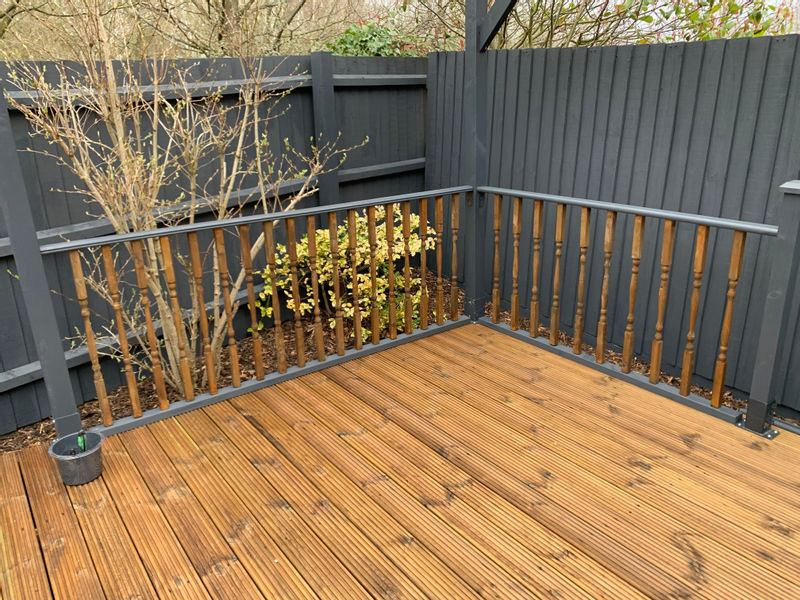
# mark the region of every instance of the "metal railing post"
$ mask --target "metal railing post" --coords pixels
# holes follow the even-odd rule
[[[790,295],[795,286],[800,257],[800,179],[781,185],[783,196],[778,214],[779,233],[772,246],[770,273],[755,361],[745,421],[746,428],[759,434],[767,434],[771,428],[777,402],[775,382],[778,376],[783,372],[781,352],[785,345]]]
[[[65,357],[50,291],[40,250],[30,204],[24,182],[11,125],[5,93],[0,86],[0,162],[3,166],[3,185],[0,191],[0,208],[4,217],[30,325],[42,371],[52,416],[58,436],[63,436],[81,430],[81,423]]]

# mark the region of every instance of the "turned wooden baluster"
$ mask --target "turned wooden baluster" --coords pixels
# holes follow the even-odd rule
[[[622,372],[627,373],[631,371],[633,354],[634,338],[634,320],[638,281],[639,266],[641,258],[644,224],[645,220],[644,216],[638,215],[635,218],[631,256],[632,256],[632,264],[629,293],[629,308],[624,336],[623,349],[623,361]]]
[[[370,268],[371,290],[371,339],[373,344],[377,344],[380,339],[380,326],[377,287],[377,267],[376,263],[377,243],[376,220],[376,211],[374,206],[370,206],[367,210],[369,244],[370,248]]]
[[[410,224],[410,202],[403,202],[402,209],[402,230],[404,250],[404,316],[403,321],[405,334],[410,334],[413,329],[413,309],[411,297],[411,279],[410,256],[410,235],[411,231]]]
[[[159,238],[163,273],[167,284],[170,301],[170,308],[177,337],[180,370],[185,399],[189,401],[194,400],[194,386],[187,354],[185,332],[182,314],[177,294],[177,290],[170,242],[167,236]]]
[[[519,253],[521,230],[521,221],[522,199],[515,196],[513,206],[513,219],[512,223],[513,239],[512,287],[510,314],[510,326],[513,331],[519,329],[519,290],[518,286],[519,278]]]
[[[691,386],[691,377],[693,372],[695,351],[696,325],[700,301],[700,294],[707,252],[709,227],[701,224],[697,230],[693,269],[694,277],[690,311],[689,330],[687,334],[687,340],[684,352],[681,372],[680,393],[685,396],[689,394]]]
[[[245,272],[245,278],[248,297],[248,304],[251,323],[251,336],[253,347],[254,365],[257,380],[263,379],[265,375],[262,342],[259,330],[257,313],[256,298],[253,279],[253,268],[248,225],[239,225],[238,230],[240,242],[242,266]]]
[[[459,222],[460,194],[455,194],[451,196],[451,218],[452,240],[451,283],[450,292],[450,316],[451,320],[457,320],[459,317],[458,276],[458,242]]]
[[[290,218],[286,220],[287,238],[287,248],[289,256],[292,287],[292,298],[294,310],[294,325],[296,352],[297,356],[296,361],[298,367],[302,367],[306,365],[305,346],[300,306],[301,304],[297,262],[296,235],[295,220]]]
[[[144,258],[143,246],[141,241],[133,241],[131,244],[138,288],[140,295],[140,300],[145,318],[145,325],[151,363],[151,371],[153,375],[154,384],[160,408],[164,411],[169,405],[161,362],[159,346],[153,323],[150,296]]]
[[[203,344],[205,365],[209,394],[217,394],[217,386],[216,373],[213,354],[211,345],[202,279],[203,273],[197,235],[194,231],[187,234],[192,270],[192,277],[194,284],[198,310],[198,320]]]
[[[561,267],[561,259],[566,227],[566,205],[560,203],[557,207],[555,239],[555,256],[553,282],[553,294],[550,319],[550,330],[549,341],[551,345],[557,345],[559,338],[560,309]]]
[[[576,309],[573,344],[573,354],[580,354],[582,350],[584,327],[584,303],[586,288],[586,265],[588,248],[590,243],[590,209],[586,207],[581,207],[581,224],[579,244],[580,248],[579,271],[578,285],[576,297]]]
[[[540,304],[539,299],[540,255],[543,226],[543,201],[539,200],[535,200],[534,205],[532,235],[533,239],[532,284],[530,310],[530,317],[529,332],[532,337],[537,337],[539,333]]]
[[[326,357],[319,304],[319,288],[317,258],[316,231],[316,217],[312,215],[307,216],[307,233],[309,258],[311,275],[311,282],[313,305],[313,324],[316,351],[318,361],[324,361]]]
[[[601,292],[601,301],[598,327],[596,353],[596,363],[604,363],[606,359],[607,337],[607,318],[611,263],[614,248],[616,221],[617,213],[612,211],[607,212],[604,239],[604,271]]]
[[[427,240],[428,228],[427,199],[423,198],[419,200],[419,214],[420,218],[419,225],[419,233],[421,240],[420,274],[421,278],[420,315],[420,328],[424,330],[428,327],[429,298],[427,280]]]
[[[665,220],[662,245],[660,283],[658,299],[658,313],[654,338],[652,343],[649,379],[651,383],[658,383],[660,376],[660,368],[663,351],[663,331],[669,285],[669,277],[673,254],[676,223],[671,220]]]
[[[101,249],[105,272],[115,317],[119,345],[122,356],[127,387],[132,409],[132,415],[139,418],[142,414],[136,379],[133,369],[127,336],[124,324],[124,318],[120,296],[119,287],[111,246],[103,245]]]
[[[266,260],[268,267],[269,277],[271,284],[271,302],[274,326],[273,327],[277,359],[277,369],[279,373],[285,373],[287,369],[287,364],[280,308],[280,302],[277,283],[274,234],[273,222],[263,222],[263,228]]]
[[[343,319],[340,286],[340,275],[337,216],[335,212],[328,212],[328,219],[329,233],[333,273],[332,272],[335,304],[335,313],[334,317],[335,327],[336,351],[339,356],[344,355],[344,340]]]
[[[437,292],[436,299],[436,318],[437,324],[441,326],[444,321],[444,297],[442,271],[443,265],[443,197],[439,196],[435,198],[435,218],[436,252],[437,273],[436,288]]]
[[[70,254],[70,261],[72,269],[77,301],[80,307],[80,311],[83,318],[88,352],[91,362],[95,389],[100,407],[103,425],[109,426],[113,423],[113,419],[99,360],[95,338],[91,322],[91,315],[88,304],[87,290],[82,268],[80,251],[74,249]]]
[[[348,229],[350,258],[352,273],[352,290],[354,313],[353,317],[354,335],[354,345],[356,349],[361,349],[363,345],[361,315],[359,303],[359,291],[358,268],[359,264],[357,230],[357,218],[356,211],[352,209],[348,211]]]
[[[233,316],[232,301],[229,288],[230,288],[226,249],[224,238],[224,231],[221,229],[214,229],[214,235],[215,245],[217,256],[219,275],[221,282],[224,312],[225,312],[229,354],[231,365],[232,383],[233,387],[239,387],[241,384],[241,378],[239,364],[238,348],[236,343],[235,332],[233,325]]]
[[[502,195],[496,194],[494,200],[494,213],[493,218],[494,240],[493,269],[492,310],[492,320],[495,324],[499,322],[500,308],[500,235],[502,223]]]
[[[390,339],[396,339],[397,335],[396,308],[395,277],[393,248],[394,250],[394,204],[390,203],[385,206],[385,221],[387,244],[387,256],[388,302],[389,324],[389,335]]]
[[[712,396],[711,405],[716,408],[721,407],[727,364],[727,354],[731,331],[733,312],[733,307],[739,278],[741,274],[746,234],[741,231],[735,231],[734,236],[729,267],[727,299],[721,328],[719,353],[715,367],[712,388]]]

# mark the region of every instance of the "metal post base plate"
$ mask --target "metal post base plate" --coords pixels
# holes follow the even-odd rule
[[[747,430],[755,435],[771,440],[775,438],[779,433],[778,429],[771,428],[761,433],[750,430]],[[745,429],[745,425],[746,415],[742,415],[736,422],[736,425],[741,428]]]

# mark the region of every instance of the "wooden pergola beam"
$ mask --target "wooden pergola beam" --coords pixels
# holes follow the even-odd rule
[[[481,17],[478,30],[479,42],[479,47],[480,51],[485,51],[501,27],[516,4],[518,0],[495,0],[488,12]]]

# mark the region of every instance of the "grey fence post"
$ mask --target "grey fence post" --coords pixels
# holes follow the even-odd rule
[[[775,394],[775,379],[782,373],[780,352],[785,346],[790,297],[795,285],[800,258],[800,180],[795,180],[782,185],[780,189],[784,194],[778,214],[779,233],[772,246],[770,275],[765,303],[745,421],[745,428],[763,435],[770,430],[777,401]]]
[[[467,183],[473,186],[473,192],[468,202],[464,228],[464,240],[468,241],[465,268],[465,312],[474,321],[485,314],[485,304],[489,297],[491,275],[489,269],[492,259],[488,242],[483,235],[485,223],[489,217],[485,195],[477,192],[475,188],[487,184],[488,173],[487,142],[488,136],[486,114],[488,83],[488,55],[481,50],[480,24],[487,11],[487,0],[468,0],[466,7],[465,98],[464,111],[465,119],[464,134],[465,138],[464,171],[469,177]]]
[[[339,132],[336,115],[334,93],[332,55],[328,52],[313,52],[310,59],[311,66],[315,144],[320,147],[326,144],[334,144],[339,136]],[[336,170],[321,175],[318,179],[318,189],[320,205],[327,205],[339,203],[339,184]]]
[[[32,213],[21,171],[4,91],[0,86],[0,162],[3,166],[3,185],[0,191],[0,205],[5,221],[23,296],[48,396],[50,409],[57,433],[60,437],[81,430],[81,421],[74,396],[51,296],[37,237]]]

